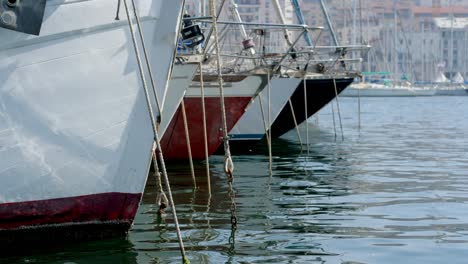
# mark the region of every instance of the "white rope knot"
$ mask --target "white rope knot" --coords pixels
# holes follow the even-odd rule
[[[165,193],[161,191],[157,193],[156,202],[159,207],[159,212],[161,215],[164,214],[164,210],[168,207],[169,201],[168,203],[168,199]]]
[[[226,155],[224,163],[224,167],[225,173],[227,173],[232,180],[232,177],[234,169],[234,164],[230,155]]]

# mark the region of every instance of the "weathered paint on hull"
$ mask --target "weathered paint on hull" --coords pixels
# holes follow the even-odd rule
[[[162,146],[165,160],[175,160],[188,159],[188,152],[182,113],[180,105],[162,140]],[[203,128],[203,119],[201,102],[201,98],[193,97],[189,98],[184,98],[185,105],[190,138],[192,157],[197,160],[205,159],[204,135]],[[220,99],[215,97],[205,98],[208,147],[208,155],[212,155],[215,151],[222,143],[222,120],[220,104]],[[251,97],[246,96],[244,97],[229,97],[225,98],[226,120],[228,132],[232,128],[242,115],[250,101]]]

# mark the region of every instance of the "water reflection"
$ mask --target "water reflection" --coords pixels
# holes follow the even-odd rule
[[[230,219],[230,202],[227,179],[222,170],[223,156],[210,158],[212,195],[207,194],[205,167],[203,162],[195,164],[198,188],[193,189],[188,163],[167,164],[187,253],[192,263],[443,263],[465,263],[468,238],[468,140],[466,136],[468,131],[467,115],[461,114],[468,112],[468,98],[435,98],[362,99],[362,129],[357,130],[356,100],[341,100],[345,140],[335,137],[330,109],[323,109],[318,124],[309,126],[310,138],[309,151],[298,143],[296,131],[281,139],[275,140],[273,146],[273,173],[268,172],[268,148],[254,154],[234,157],[238,229],[232,234]],[[56,263],[72,262],[79,263],[119,262],[126,263],[177,263],[181,261],[173,220],[169,210],[163,219],[158,216],[154,179],[150,178],[135,224],[127,238],[90,243],[46,253],[38,253],[9,262],[25,262],[31,260]],[[302,128],[302,140],[306,136]]]

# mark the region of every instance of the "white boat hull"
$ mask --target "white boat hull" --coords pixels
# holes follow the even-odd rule
[[[232,129],[229,134],[233,142],[234,141],[257,141],[262,139],[265,134],[265,127],[268,127],[268,117],[269,113],[268,109],[270,109],[271,118],[271,122],[273,122],[288,102],[288,100],[296,89],[301,81],[299,78],[288,78],[272,77],[270,84],[271,89],[270,100],[270,106],[268,106],[268,96],[267,87],[265,87],[261,93],[255,98],[252,104],[248,107],[246,112]],[[263,116],[262,113],[261,103],[263,106]]]
[[[131,37],[122,3],[120,20],[115,20],[117,0],[65,1],[52,0],[47,2],[44,21],[40,36],[36,37],[0,28],[0,231],[56,225],[65,226],[90,223],[125,223],[127,227],[132,223],[145,185],[150,163],[153,135]],[[184,89],[170,91],[176,93],[168,96],[166,89],[171,67],[182,5],[183,1],[140,0],[138,7],[150,60],[155,74],[158,95],[165,105],[177,104],[182,100]],[[171,118],[177,108],[165,107],[161,115],[166,118]]]
[[[184,98],[184,103],[190,140],[191,157],[196,160],[201,160],[208,156],[212,155],[222,144],[223,135],[222,130],[223,125],[222,120],[222,114],[220,102],[220,91],[217,76],[210,74],[204,74],[204,102],[206,111],[205,115],[205,119],[207,131],[207,154],[205,151],[202,104],[200,76],[196,76],[194,81],[190,86],[185,83],[189,88]],[[266,81],[266,75],[261,75],[252,74],[248,75],[227,75],[223,76],[224,80],[223,92],[224,96],[224,106],[226,114],[226,124],[227,130],[230,130],[244,114],[252,99],[257,94],[265,87]],[[166,160],[185,160],[189,159],[182,108],[180,107],[168,128],[166,135],[162,140],[162,149]],[[191,67],[193,69],[192,74],[180,74],[188,77],[192,80],[193,74],[198,67],[198,64],[187,65],[176,65],[175,72],[184,72]],[[171,80],[171,85],[177,85],[176,80]],[[183,84],[184,77],[177,83],[179,85]]]

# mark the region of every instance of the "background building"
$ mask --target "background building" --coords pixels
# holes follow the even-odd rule
[[[464,78],[468,79],[467,63],[468,59],[467,49],[468,21],[468,0],[336,0],[325,0],[339,42],[344,45],[363,44],[368,44],[373,47],[368,54],[362,54],[364,61],[360,67],[363,71],[392,72],[392,78],[402,79],[407,78],[413,81],[431,81],[439,70],[444,72],[449,79],[459,72]],[[242,19],[247,22],[279,23],[279,21],[271,0],[236,0]],[[299,0],[307,25],[312,26],[322,26],[328,28],[320,4],[320,0]],[[297,23],[291,0],[279,0],[287,23]],[[318,40],[317,45],[333,45],[332,38],[329,30],[324,30]],[[187,0],[189,12],[196,12],[199,1]],[[272,41],[277,41],[279,46],[284,41],[279,34],[276,40],[272,37]],[[229,5],[231,0],[227,0],[225,5]],[[360,56],[359,53],[352,56]]]

